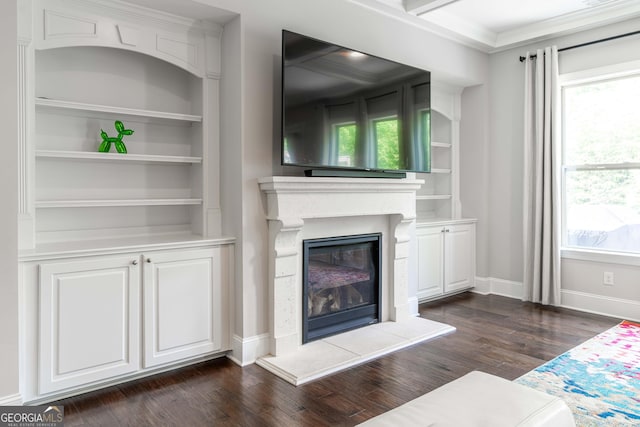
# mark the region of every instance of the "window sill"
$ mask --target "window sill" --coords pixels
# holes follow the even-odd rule
[[[572,248],[561,248],[561,258],[565,259],[569,259],[604,263],[640,266],[640,254],[621,253]]]

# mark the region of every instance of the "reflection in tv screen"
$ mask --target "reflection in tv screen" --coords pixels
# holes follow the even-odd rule
[[[282,152],[282,164],[308,167],[384,171],[405,171],[430,172],[430,72],[283,30],[283,37],[282,101],[283,105]]]

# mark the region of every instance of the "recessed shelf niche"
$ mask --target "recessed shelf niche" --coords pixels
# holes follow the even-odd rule
[[[203,147],[203,84],[202,79],[176,66],[148,55],[126,50],[94,46],[88,47],[75,46],[35,51],[35,184],[34,195],[36,244],[97,237],[107,234],[110,238],[135,234],[164,234],[180,232],[187,234],[202,234],[205,225],[203,185],[204,152]],[[114,121],[119,120],[135,133],[122,139],[129,153],[98,152],[102,129],[110,136],[116,136]]]
[[[457,172],[453,170],[452,156],[453,146],[452,119],[434,108],[431,115],[432,131],[431,154],[431,172],[427,174],[418,173],[416,177],[426,181],[416,195],[417,205],[417,215],[419,221],[429,221],[452,218],[454,214],[453,174]]]

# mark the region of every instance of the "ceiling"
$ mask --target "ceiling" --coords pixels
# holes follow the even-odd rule
[[[640,0],[350,0],[386,14],[391,14],[412,24],[420,26],[446,37],[490,53],[538,41],[604,25],[640,16]]]

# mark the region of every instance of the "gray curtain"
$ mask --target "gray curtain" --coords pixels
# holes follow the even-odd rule
[[[545,304],[560,305],[560,255],[561,233],[560,199],[561,171],[561,144],[559,124],[560,98],[558,79],[558,54],[556,46],[536,50],[536,58],[530,58],[530,52],[527,52],[525,65],[524,128],[524,213],[523,217],[524,259],[524,300]]]

